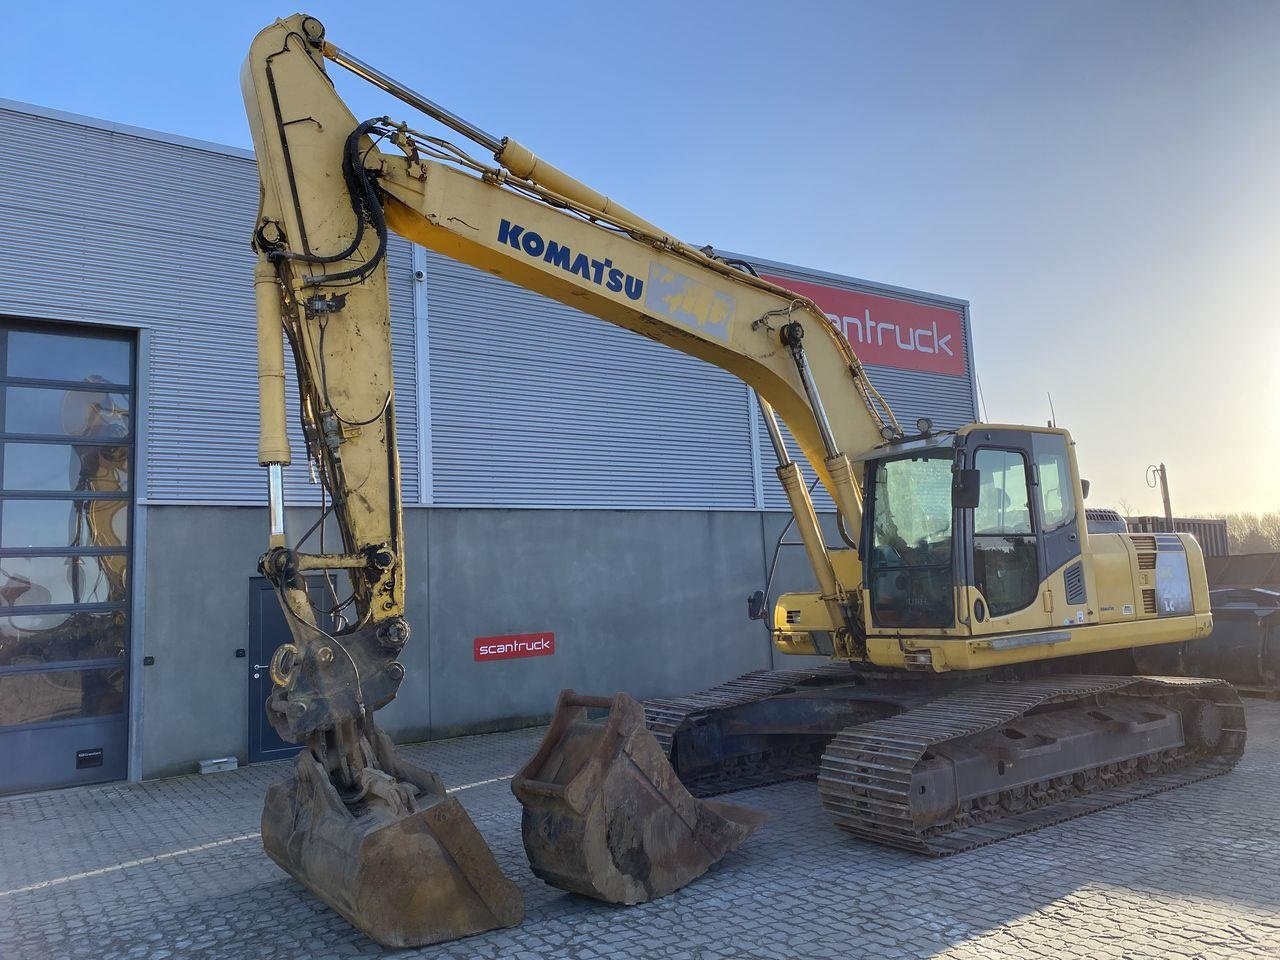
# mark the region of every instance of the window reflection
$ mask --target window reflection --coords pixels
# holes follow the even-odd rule
[[[976,454],[975,465],[980,474],[980,493],[978,505],[974,512],[974,533],[973,544],[975,584],[984,596],[991,616],[1001,616],[1024,608],[1034,601],[1039,591],[1038,564],[1027,483],[1026,459],[1019,451],[981,448]]]
[[[120,384],[131,384],[131,350],[128,341],[19,330],[9,331],[6,374],[11,377],[76,381],[95,380]]]
[[[1033,434],[1033,450],[1039,478],[1039,496],[1045,532],[1056,530],[1072,522],[1075,518],[1074,486],[1071,479],[1066,439],[1059,435]]]
[[[6,499],[0,506],[0,546],[7,548],[96,547],[118,547],[126,544],[128,531],[128,502],[123,500],[88,499],[84,500],[34,500]]]
[[[129,624],[125,603],[128,595],[129,479],[133,426],[129,385],[133,381],[131,340],[91,335],[68,327],[41,329],[0,327],[0,344],[4,345],[0,383],[0,429],[17,438],[0,442],[0,547],[6,553],[46,553],[56,549],[72,556],[0,556],[0,726],[119,715],[124,712]],[[12,380],[55,381],[60,387],[22,386]],[[87,604],[109,604],[117,610],[85,610]],[[85,660],[110,662],[110,667],[84,667]],[[106,555],[76,556],[88,549],[111,551]]]
[[[127,644],[127,617],[124,611],[93,612],[75,611],[60,612],[0,618],[0,666],[14,666],[80,660],[124,658]]]
[[[129,486],[129,446],[74,445],[54,443],[32,443],[10,442],[4,445],[3,477],[5,490],[68,491],[78,490],[108,492],[127,491]]]
[[[975,533],[982,535],[1030,534],[1032,529],[1025,460],[1017,451],[983,449],[978,452],[975,463],[980,473],[980,498],[974,517]]]
[[[90,716],[102,716],[124,712],[124,667],[84,669],[0,675],[0,726],[61,720]]]
[[[126,394],[92,390],[65,390],[12,386],[5,389],[5,431],[10,433],[76,436],[106,439],[127,437],[130,432],[130,400]]]
[[[870,583],[874,621],[881,626],[943,627],[952,624],[954,617],[951,559],[952,543],[952,459],[944,454],[883,460],[875,467],[872,513],[873,542],[870,557]]]
[[[0,557],[0,605],[13,607],[79,603],[100,603],[125,600],[127,585],[127,555],[83,557]]]

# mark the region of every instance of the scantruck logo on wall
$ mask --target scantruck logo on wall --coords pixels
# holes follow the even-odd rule
[[[862,292],[773,276],[763,278],[812,299],[847,339],[863,363],[958,376],[966,375],[963,315],[961,307],[920,303],[887,295]]]
[[[473,651],[475,661],[501,660],[553,655],[555,651],[555,638],[552,632],[478,637],[474,639]]]

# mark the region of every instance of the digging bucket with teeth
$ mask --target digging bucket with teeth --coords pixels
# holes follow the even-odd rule
[[[764,813],[730,803],[696,799],[684,788],[653,735],[647,730],[642,705],[622,692],[611,698],[579,696],[568,690],[561,692],[553,721],[536,754],[512,781],[512,790],[523,805],[522,828],[524,844],[534,873],[548,883],[562,889],[612,903],[635,904],[665,896],[693,881],[742,842],[764,822]],[[608,709],[603,721],[588,718],[588,709]]]
[[[402,760],[385,734],[366,719],[364,732],[376,762],[364,770],[360,796],[343,798],[310,748],[300,753],[291,776],[269,788],[262,818],[262,840],[266,851],[276,863],[365,934],[384,946],[405,947],[433,944],[519,923],[524,913],[523,895],[501,870],[464,808],[445,791],[438,776]]]

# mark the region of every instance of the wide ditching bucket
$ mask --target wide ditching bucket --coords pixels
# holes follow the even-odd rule
[[[523,806],[522,830],[525,848],[534,873],[552,886],[612,903],[635,904],[665,896],[686,885],[735,848],[765,821],[763,812],[728,803],[694,798],[682,785],[659,744],[646,727],[642,704],[622,692],[611,698],[578,696],[568,689],[560,694],[552,723],[536,754],[512,781],[512,790]],[[588,718],[588,709],[608,709],[604,720]]]
[[[520,890],[506,878],[464,808],[445,792],[438,776],[400,759],[387,737],[375,728],[372,739],[380,769],[402,784],[412,784],[418,795],[408,807],[380,802],[374,793],[366,802],[344,803],[321,764],[306,749],[300,754],[291,777],[269,788],[262,818],[262,841],[267,853],[279,865],[362,932],[386,947],[410,947],[438,943],[521,922],[525,908]]]

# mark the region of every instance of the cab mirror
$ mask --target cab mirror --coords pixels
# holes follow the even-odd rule
[[[1090,481],[1086,479],[1081,479],[1082,495],[1082,499],[1087,499],[1090,491]]]
[[[952,505],[954,509],[971,509],[977,507],[979,501],[980,487],[980,475],[978,469],[962,469],[953,472]]]
[[[766,615],[767,610],[766,597],[764,591],[758,590],[749,595],[747,603],[749,620],[764,620]]]

